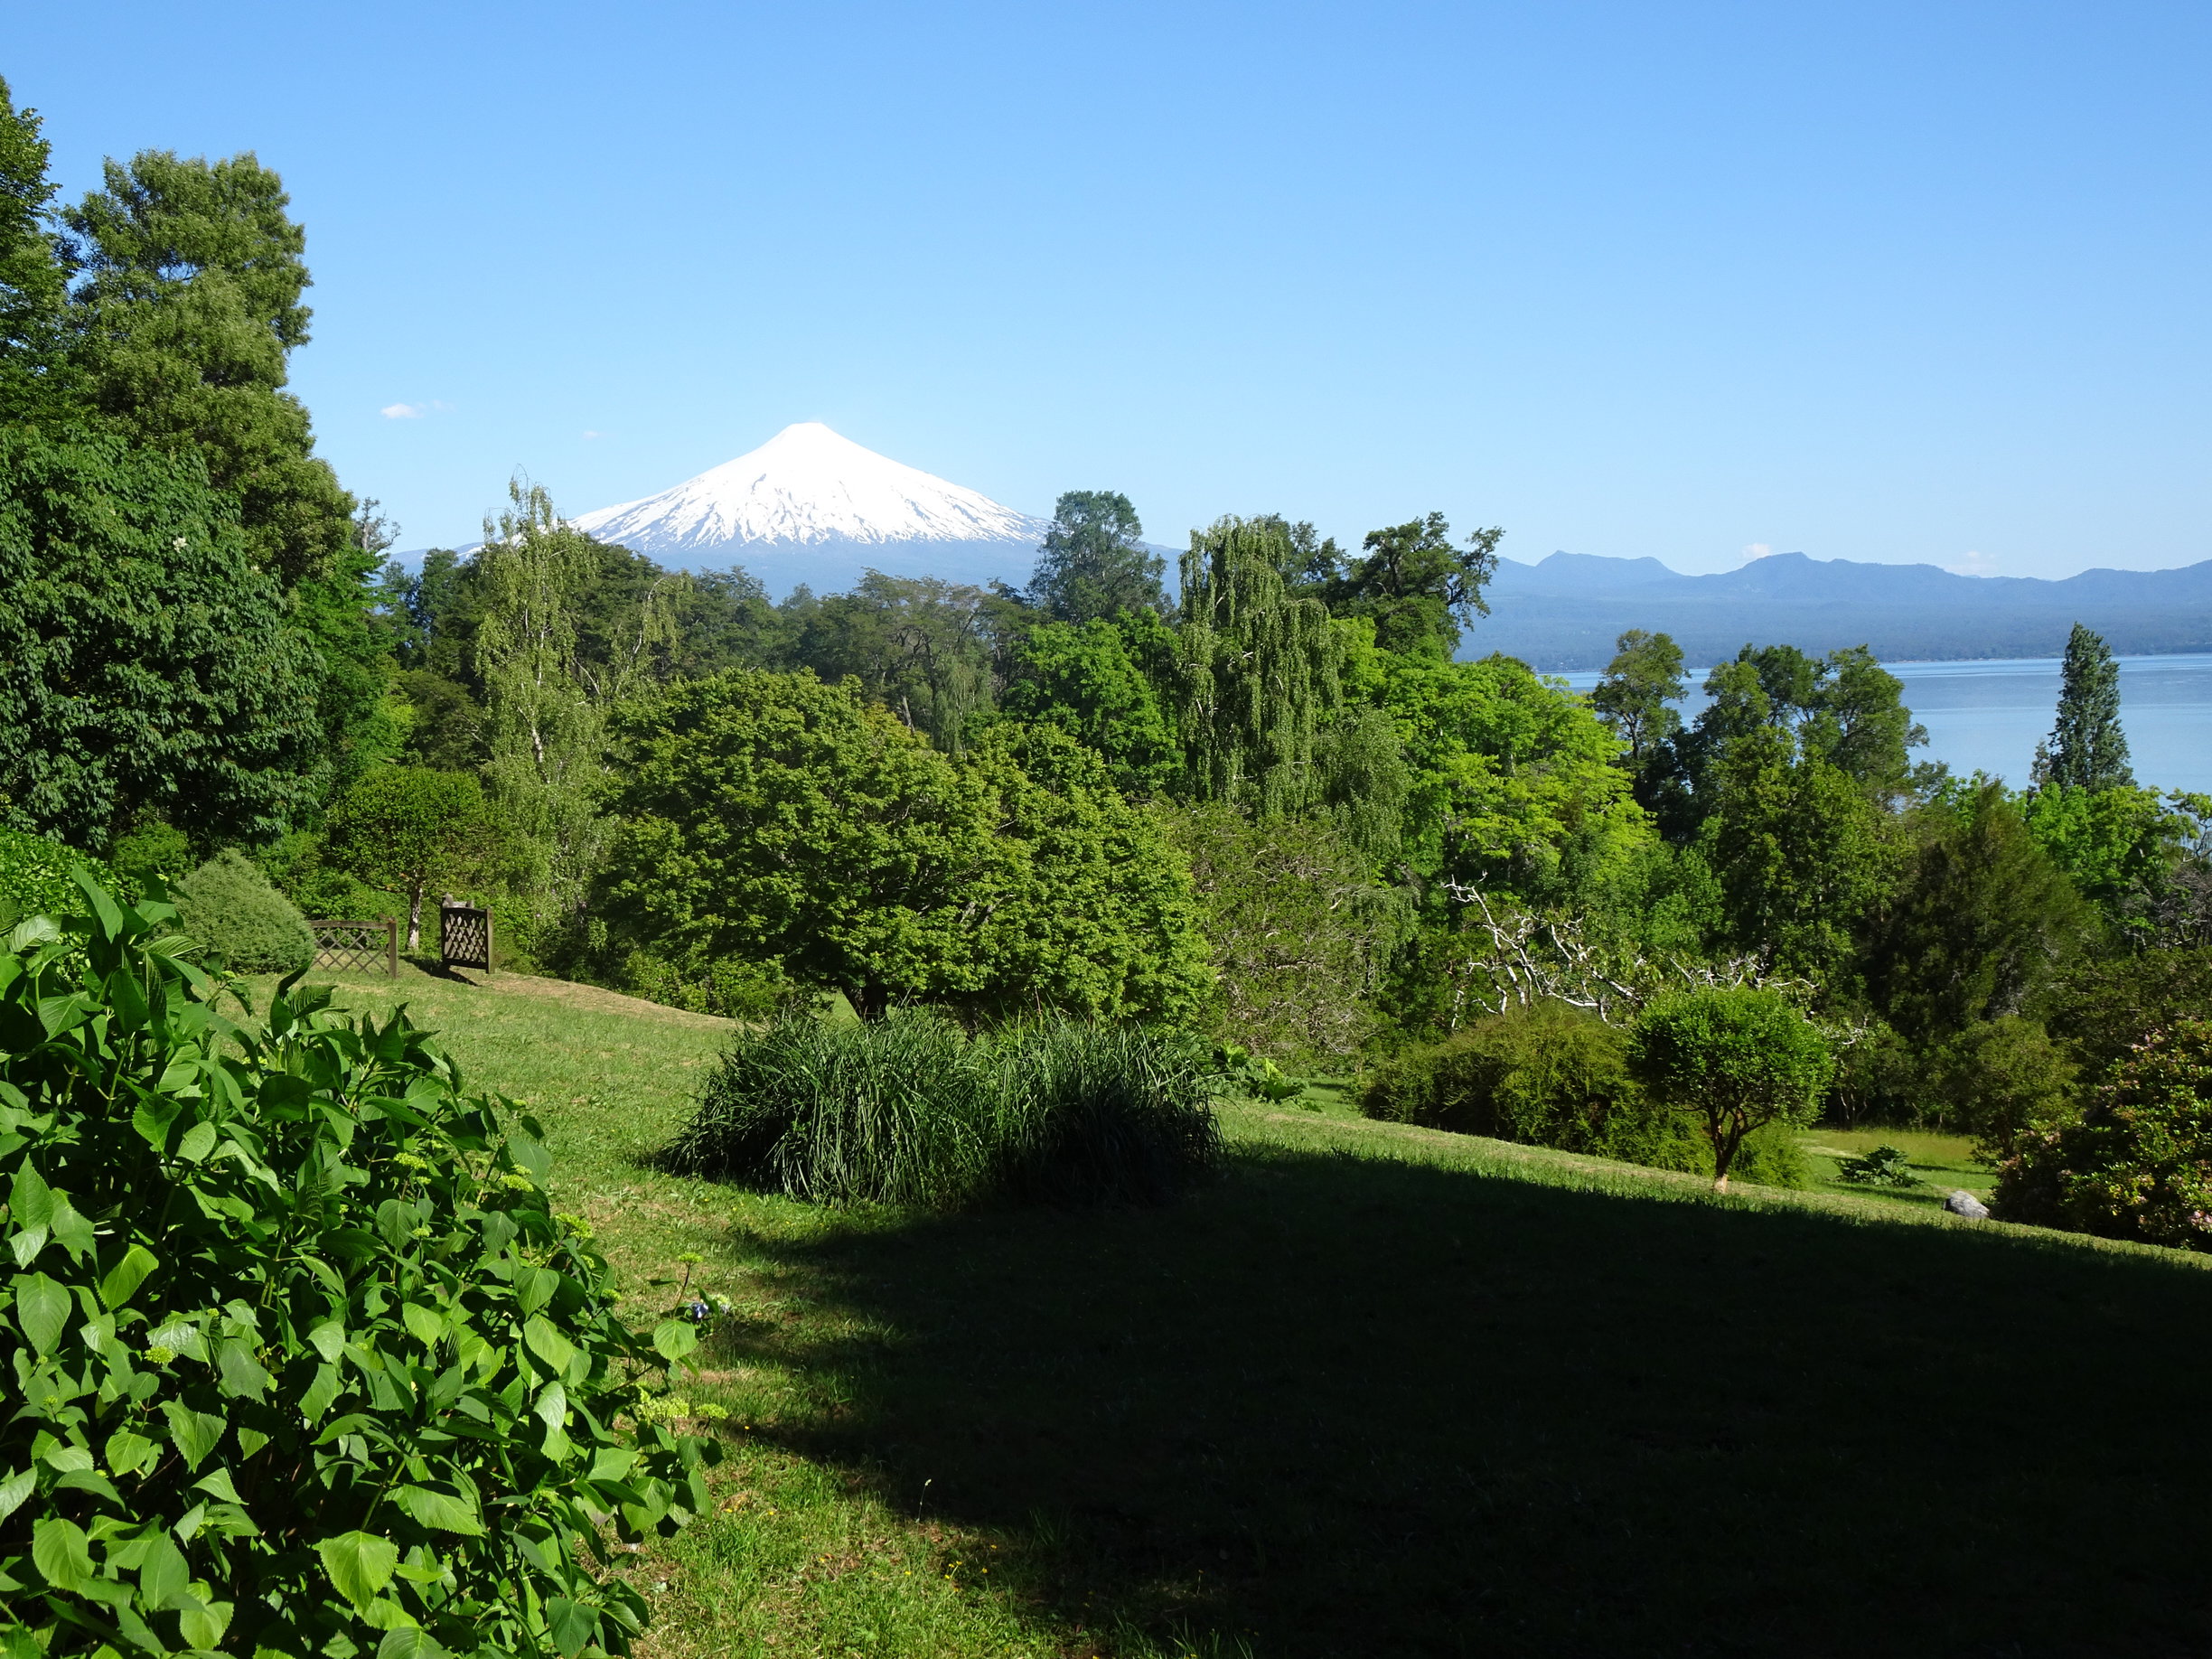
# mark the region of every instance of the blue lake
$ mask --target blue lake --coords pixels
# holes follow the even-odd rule
[[[2035,748],[2052,727],[2060,680],[2060,661],[2057,659],[1887,663],[1905,686],[1904,699],[1930,737],[1914,757],[1944,761],[1960,776],[1982,769],[2018,787],[2026,784]],[[2123,725],[2138,783],[2159,788],[2212,792],[2212,654],[2120,658]],[[1575,689],[1588,690],[1602,677],[1594,671],[1560,676]],[[1693,718],[1707,700],[1695,690],[1684,702],[1685,718]],[[1702,670],[1691,676],[1693,685],[1702,681]]]

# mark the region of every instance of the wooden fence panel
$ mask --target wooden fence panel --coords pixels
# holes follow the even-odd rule
[[[492,970],[492,923],[489,910],[472,906],[450,904],[440,906],[440,942],[442,961],[446,968],[475,968],[488,972]]]
[[[311,920],[308,924],[315,938],[314,967],[319,970],[383,974],[397,979],[398,924],[396,920],[369,921]]]

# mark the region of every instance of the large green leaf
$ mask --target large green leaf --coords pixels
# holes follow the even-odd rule
[[[375,1659],[451,1659],[448,1652],[424,1630],[413,1627],[389,1629],[380,1642],[376,1651]]]
[[[411,1485],[395,1487],[390,1495],[402,1511],[425,1526],[464,1535],[483,1535],[484,1529],[473,1504],[457,1495]]]
[[[4,1521],[28,1499],[35,1488],[35,1467],[27,1467],[0,1480],[0,1521]]]
[[[551,1299],[560,1283],[560,1275],[552,1270],[527,1265],[516,1270],[515,1284],[518,1301],[524,1314],[535,1314]]]
[[[93,1570],[87,1536],[75,1523],[64,1518],[50,1517],[33,1523],[32,1561],[52,1587],[65,1592],[80,1592],[91,1579]]]
[[[597,1613],[587,1605],[564,1598],[548,1598],[546,1607],[548,1633],[558,1653],[566,1659],[575,1659],[584,1647],[597,1637],[599,1622]]]
[[[26,1160],[19,1167],[11,1183],[9,1197],[9,1214],[14,1223],[23,1230],[44,1230],[52,1221],[52,1192],[36,1169]]]
[[[127,1303],[145,1279],[159,1264],[157,1259],[141,1245],[133,1243],[101,1281],[98,1293],[103,1305],[111,1309],[118,1308]]]
[[[139,1566],[141,1601],[147,1609],[158,1611],[168,1608],[175,1598],[188,1590],[190,1576],[189,1564],[167,1529],[156,1526],[146,1536]]]
[[[53,1239],[80,1261],[89,1261],[98,1245],[97,1233],[92,1222],[79,1212],[64,1195],[57,1194],[54,1200],[51,1228]]]
[[[409,1333],[426,1347],[435,1347],[446,1333],[446,1320],[437,1311],[417,1303],[408,1302],[401,1307],[402,1320]]]
[[[230,1624],[234,1605],[225,1600],[186,1607],[179,1615],[180,1634],[190,1647],[199,1650],[214,1650],[219,1646]]]
[[[299,1401],[303,1420],[311,1424],[319,1420],[336,1399],[340,1387],[340,1375],[335,1366],[327,1364],[318,1366],[315,1378]]]
[[[183,1109],[183,1102],[173,1096],[162,1093],[151,1093],[144,1096],[134,1111],[132,1120],[134,1130],[157,1152],[165,1151],[170,1132]]]
[[[697,1346],[698,1339],[697,1326],[686,1320],[671,1319],[662,1322],[654,1329],[651,1345],[671,1364],[692,1352]]]
[[[104,1460],[111,1472],[118,1476],[132,1474],[138,1470],[157,1449],[157,1442],[128,1429],[122,1429],[110,1436],[105,1448]]]
[[[72,1301],[64,1287],[41,1273],[19,1274],[14,1280],[14,1308],[16,1324],[39,1356],[42,1357],[55,1346],[65,1329]]]
[[[522,1339],[530,1351],[556,1377],[564,1374],[576,1352],[573,1345],[548,1321],[541,1316],[532,1316],[525,1324]]]
[[[273,1383],[273,1378],[256,1358],[253,1348],[243,1340],[225,1337],[217,1343],[217,1363],[221,1392],[233,1397],[258,1398]]]
[[[357,1530],[319,1542],[315,1547],[325,1572],[336,1590],[356,1607],[365,1607],[389,1583],[400,1555],[396,1542]]]
[[[165,1401],[161,1407],[169,1426],[172,1442],[183,1460],[188,1470],[196,1468],[217,1447],[227,1426],[224,1418],[194,1411],[178,1401]]]

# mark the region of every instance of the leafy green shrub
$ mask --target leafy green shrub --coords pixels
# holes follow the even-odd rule
[[[155,936],[167,905],[123,908],[93,889],[93,916],[73,938],[37,920],[19,926],[0,951],[0,1177],[8,1183],[4,1237],[18,1270],[0,1299],[0,1371],[10,1389],[0,1427],[0,1651],[49,1655],[213,1650],[242,1654],[574,1655],[589,1645],[621,1653],[647,1610],[636,1592],[590,1570],[605,1527],[631,1539],[673,1531],[708,1502],[698,1468],[712,1449],[656,1424],[620,1432],[618,1417],[648,1418],[631,1374],[680,1354],[692,1333],[671,1320],[649,1349],[614,1317],[605,1261],[548,1209],[548,1157],[535,1123],[502,1124],[503,1101],[463,1095],[456,1069],[404,1019],[343,1018],[310,996],[273,1001],[265,1030],[237,1029],[215,1015],[181,936]]]
[[[1227,1043],[1216,1045],[1214,1068],[1233,1092],[1255,1099],[1279,1104],[1303,1095],[1305,1084],[1301,1079],[1285,1073],[1272,1059],[1253,1054],[1239,1044]]]
[[[1711,1150],[1711,1168],[1716,1186],[1723,1189],[1748,1136],[1766,1126],[1809,1125],[1833,1075],[1833,1057],[1824,1036],[1779,994],[1764,989],[1701,989],[1657,1000],[1639,1017],[1628,1046],[1628,1064],[1654,1099],[1687,1115],[1702,1129]]]
[[[305,969],[314,961],[314,939],[299,910],[270,884],[257,866],[235,848],[226,848],[194,870],[179,884],[174,897],[180,927],[224,967],[240,973],[295,972]]]
[[[1999,1219],[2198,1251],[2212,1249],[2212,1022],[2188,1019],[2151,1036],[2114,1067],[2106,1082],[2095,1090],[2079,1123],[2026,1132],[2000,1167],[1991,1208]]]
[[[789,1015],[762,1031],[740,1033],[705,1087],[698,1111],[666,1156],[676,1170],[742,1180],[816,1203],[886,1202],[948,1208],[998,1198],[1039,1203],[1160,1198],[1218,1161],[1219,1143],[1207,1098],[1212,1073],[1202,1052],[1178,1039],[1131,1029],[1052,1020],[993,1039],[972,1039],[940,1014],[916,1010],[870,1022],[827,1022]]]
[[[1862,1157],[1845,1158],[1839,1161],[1839,1174],[1842,1180],[1849,1184],[1904,1189],[1917,1187],[1923,1183],[1911,1171],[1908,1155],[1898,1148],[1882,1144]]]
[[[676,963],[643,949],[629,951],[615,979],[615,989],[673,1008],[742,1020],[760,1021],[813,1000],[811,995],[793,984],[776,964],[760,964],[728,959]]]
[[[1368,1116],[1604,1156],[1615,1116],[1635,1111],[1641,1103],[1626,1068],[1626,1035],[1566,1004],[1546,1001],[1482,1019],[1441,1045],[1410,1052],[1376,1071],[1364,1091],[1363,1106]]]
[[[146,820],[112,843],[108,858],[119,892],[128,897],[152,893],[156,882],[172,887],[197,864],[189,839],[183,831],[157,818]]]
[[[2055,1127],[2079,1115],[2075,1086],[2077,1071],[2039,1023],[2014,1015],[1967,1026],[1938,1052],[1934,1067],[1936,1092],[1952,1120],[1975,1139],[1985,1158],[2007,1157],[2022,1136],[2039,1128]]]
[[[58,917],[83,914],[85,898],[71,878],[71,872],[83,868],[97,880],[107,880],[108,873],[100,862],[47,839],[0,827],[0,925],[10,925],[25,915],[45,914]]]
[[[1542,1002],[1480,1020],[1441,1045],[1407,1051],[1369,1075],[1361,1103],[1367,1116],[1542,1146],[1657,1167],[1710,1173],[1711,1153],[1694,1125],[1681,1114],[1655,1108],[1628,1070],[1629,1035],[1579,1009],[1557,1002]],[[1761,1184],[1796,1186],[1806,1181],[1805,1163],[1791,1135],[1761,1133],[1748,1137],[1739,1155],[1739,1173]]]

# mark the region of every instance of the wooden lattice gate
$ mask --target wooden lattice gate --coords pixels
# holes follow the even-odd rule
[[[397,979],[398,951],[398,923],[396,920],[371,921],[320,920],[307,923],[315,939],[314,969],[349,972],[376,973]]]
[[[492,970],[492,926],[491,913],[485,908],[447,904],[440,908],[440,949],[443,964],[447,968],[475,968],[488,972]]]

